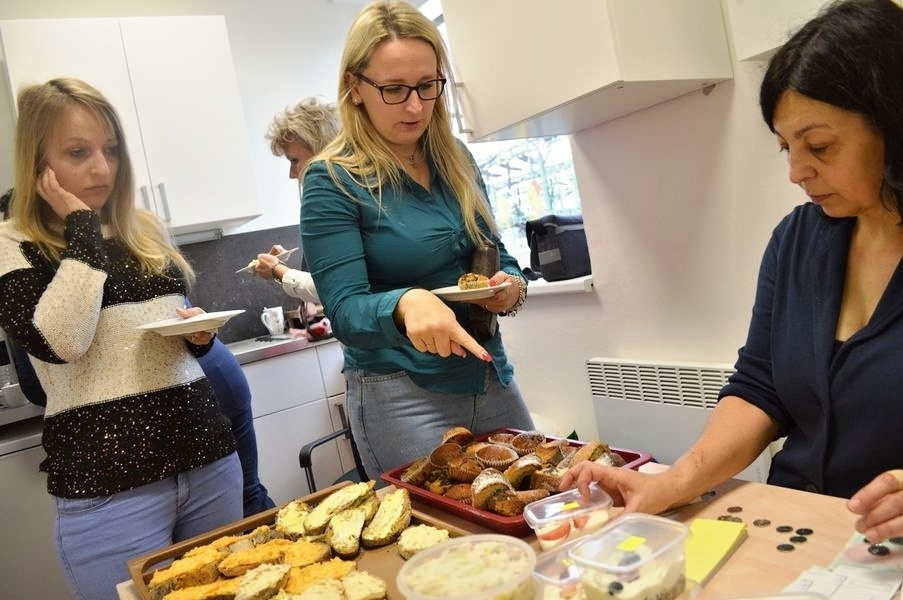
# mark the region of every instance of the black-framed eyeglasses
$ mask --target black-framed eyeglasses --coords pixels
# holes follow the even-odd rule
[[[362,81],[374,87],[380,92],[382,100],[389,105],[401,104],[406,102],[409,98],[412,92],[416,92],[419,99],[425,101],[438,99],[443,92],[446,81],[445,77],[422,82],[414,86],[396,83],[381,85],[376,83],[360,73],[355,75]]]

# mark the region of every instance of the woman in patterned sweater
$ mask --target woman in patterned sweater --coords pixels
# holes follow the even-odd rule
[[[56,501],[55,540],[62,568],[75,598],[90,600],[116,599],[115,583],[128,579],[126,562],[131,558],[242,518],[242,477],[229,422],[219,411],[217,400],[196,359],[211,347],[213,332],[167,337],[135,328],[151,321],[203,312],[198,308],[182,310],[193,273],[155,216],[134,206],[132,168],[116,109],[96,90],[78,79],[57,79],[19,91],[15,149],[16,197],[9,220],[0,225],[0,325],[29,355],[47,396],[43,437],[48,489]]]

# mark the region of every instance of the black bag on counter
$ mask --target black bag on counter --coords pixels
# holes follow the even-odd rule
[[[530,251],[530,266],[533,271],[537,272],[547,281],[564,280],[591,274],[591,269],[588,248],[584,228],[582,215],[556,215],[552,214],[526,223],[526,235]]]

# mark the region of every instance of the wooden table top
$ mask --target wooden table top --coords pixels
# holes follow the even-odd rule
[[[713,576],[705,587],[694,598],[698,600],[718,600],[731,597],[778,592],[793,581],[804,571],[813,566],[829,566],[853,534],[854,515],[847,510],[843,499],[758,483],[732,480],[716,488],[713,498],[683,508],[667,515],[689,525],[697,517],[714,519],[728,514],[727,507],[742,507],[742,511],[734,514],[747,523],[748,537]],[[417,508],[439,520],[475,533],[492,533],[487,529],[421,503],[415,499],[414,503]],[[792,533],[779,533],[775,528],[781,524],[814,530],[805,544],[797,544],[793,552],[779,552],[776,545],[787,542]],[[772,523],[764,528],[753,525],[755,519],[767,519]],[[533,535],[525,539],[539,552],[539,545]]]
[[[678,510],[668,516],[688,524],[698,517],[715,519],[728,514],[727,507],[741,507],[743,511],[731,514],[741,517],[747,525],[748,537],[728,559],[694,599],[699,600],[718,600],[731,597],[778,592],[798,577],[800,573],[814,566],[827,567],[842,550],[854,531],[855,516],[846,509],[844,499],[798,491],[760,483],[732,480],[716,488],[714,497]],[[492,533],[487,529],[423,503],[414,498],[412,502],[414,507],[442,522],[476,533]],[[780,525],[814,530],[805,544],[796,544],[793,552],[779,552],[776,546],[787,542],[792,533],[779,533],[775,528]],[[116,586],[121,600],[137,599],[133,585],[128,581]],[[771,525],[760,527],[752,524],[757,519],[768,519]],[[525,539],[538,551],[539,547],[534,536]]]

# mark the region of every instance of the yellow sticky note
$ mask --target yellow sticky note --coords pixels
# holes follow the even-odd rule
[[[690,526],[690,534],[685,541],[686,577],[702,585],[706,583],[717,569],[743,541],[747,535],[746,523],[697,518]]]

